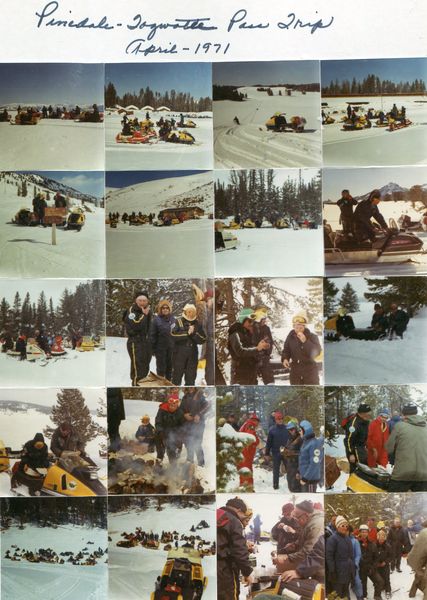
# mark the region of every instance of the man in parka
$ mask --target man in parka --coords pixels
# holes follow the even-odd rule
[[[240,590],[239,574],[243,576],[246,585],[253,583],[252,573],[253,569],[249,560],[249,552],[244,533],[244,526],[252,516],[252,511],[241,498],[236,497],[227,501],[226,505],[217,510],[217,561],[218,565],[217,572],[218,600],[239,600]]]
[[[149,336],[151,320],[151,311],[147,292],[143,291],[135,293],[134,302],[128,310],[124,313],[123,320],[128,338],[127,343],[127,348],[131,363],[130,375],[133,386],[136,386],[138,381],[146,377],[149,371],[149,367],[152,354],[151,349],[151,345]]]
[[[354,213],[354,224],[356,237],[359,243],[360,243],[368,239],[373,243],[376,239],[376,230],[371,223],[371,219],[374,219],[383,230],[388,231],[388,228],[384,218],[379,211],[378,206],[381,199],[381,192],[378,190],[373,190],[367,199],[363,200],[358,204]]]
[[[301,313],[294,316],[292,320],[293,328],[286,338],[282,354],[282,362],[284,367],[290,369],[290,385],[319,385],[319,376],[317,364],[315,358],[321,353],[321,346],[318,337],[307,328],[307,318],[305,314]]]
[[[163,460],[165,449],[170,463],[176,461],[182,449],[183,441],[183,431],[182,427],[185,422],[184,414],[180,405],[179,397],[177,392],[170,394],[167,401],[160,404],[155,421],[157,456],[160,461]]]
[[[183,309],[182,316],[176,318],[176,322],[172,328],[171,334],[174,341],[173,360],[172,358],[173,370],[172,381],[174,385],[182,385],[182,380],[184,376],[184,385],[189,386],[194,386],[197,377],[198,355],[198,345],[206,343],[206,335],[201,325],[197,320],[197,312],[196,307],[192,304],[186,304]]]
[[[352,234],[353,230],[353,206],[357,206],[357,201],[351,195],[348,189],[344,189],[342,192],[341,197],[336,203],[340,210],[340,221],[342,226],[342,230],[344,234]]]
[[[170,382],[172,374],[173,339],[171,335],[171,330],[175,323],[175,319],[172,313],[172,306],[168,300],[160,300],[157,307],[157,313],[152,320],[150,328],[150,336],[152,352],[156,358],[156,367],[157,375],[164,377]]]
[[[238,316],[238,320],[229,327],[228,334],[228,348],[231,358],[231,384],[248,385],[257,385],[257,378],[258,364],[262,357],[263,352],[270,348],[268,341],[262,339],[255,343],[254,320],[254,315],[251,309],[242,309]]]
[[[371,415],[371,408],[366,403],[361,403],[358,408],[356,413],[343,420],[342,425],[345,430],[344,444],[347,458],[348,459],[351,473],[356,469],[356,463],[367,464],[367,451],[366,446],[368,434],[369,422]]]
[[[386,451],[390,454],[394,452],[394,466],[388,490],[390,492],[399,492],[416,491],[423,492],[427,491],[427,423],[426,418],[418,414],[417,406],[413,404],[406,404],[402,410],[403,420],[396,424],[385,446]]]
[[[425,528],[418,534],[413,547],[407,558],[407,563],[413,570],[415,572],[414,581],[409,592],[409,598],[415,598],[418,588],[424,592],[423,599],[427,600],[427,529]]]

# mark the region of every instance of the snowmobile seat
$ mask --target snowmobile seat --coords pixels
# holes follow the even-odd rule
[[[348,478],[347,485],[353,492],[361,492],[365,490],[364,485],[365,484],[372,486],[379,492],[388,490],[391,475],[381,467],[371,468],[366,465],[361,463],[357,463],[356,468],[352,475]]]

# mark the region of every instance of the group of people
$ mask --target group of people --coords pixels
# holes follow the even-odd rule
[[[270,361],[274,346],[274,342],[271,330],[267,323],[267,313],[266,309],[253,310],[249,308],[244,308],[239,312],[237,321],[228,328],[228,349],[231,360],[231,385],[257,385],[259,377],[265,385],[274,384],[274,372]],[[292,320],[293,328],[285,340],[281,356],[281,361],[284,368],[289,371],[290,385],[319,385],[319,364],[316,359],[320,358],[321,348],[319,337],[308,329],[308,319],[305,312],[301,312],[293,316]]]
[[[141,527],[137,527],[133,533],[122,532],[121,536],[124,540],[119,540],[116,545],[122,547],[132,547],[140,545],[147,548],[157,549],[160,548],[160,544],[164,544],[163,550],[167,551],[172,549],[185,548],[191,548],[196,550],[203,555],[215,554],[216,550],[216,542],[211,542],[204,539],[199,535],[181,533],[180,535],[175,529],[174,531],[162,530],[161,534],[143,530]],[[193,532],[203,527],[192,525],[190,531]],[[204,525],[203,528],[209,528],[207,522],[203,521]]]
[[[158,461],[162,461],[166,453],[170,464],[174,463],[181,454],[184,446],[186,450],[186,460],[192,463],[196,461],[199,466],[204,466],[205,462],[203,447],[203,439],[206,417],[210,409],[210,405],[202,391],[195,388],[189,388],[185,393],[180,402],[178,392],[171,392],[166,401],[160,404],[153,427],[147,414],[141,418],[141,423],[135,434],[138,443],[146,445],[149,452],[156,452]]]
[[[0,335],[1,352],[6,353],[9,351],[14,351],[19,354],[19,360],[24,362],[28,358],[33,358],[28,356],[28,345],[30,342],[36,344],[38,350],[42,351],[47,359],[55,355],[65,354],[64,346],[71,347],[73,350],[81,346],[83,339],[82,333],[78,330],[71,328],[65,341],[63,336],[43,329],[36,329],[32,335],[27,335],[27,333],[21,331],[16,338],[8,331],[6,331]],[[99,340],[98,336],[91,336],[94,341]]]
[[[324,581],[324,520],[322,504],[304,500],[294,504],[290,502],[283,505],[281,517],[271,530],[271,537],[277,544],[277,550],[271,552],[272,564],[275,568],[276,575],[272,579],[280,579],[278,595],[269,591],[268,594],[257,593],[257,600],[279,600],[285,595],[284,590],[294,592],[311,590],[311,596],[318,585]],[[217,572],[218,600],[235,600],[239,599],[240,580],[247,586],[257,583],[256,551],[260,539],[256,534],[261,525],[261,519],[259,515],[253,518],[253,512],[243,499],[236,497],[228,500],[226,504],[217,511]],[[254,519],[251,535],[244,531]]]
[[[149,112],[147,110],[144,121],[139,121],[137,117],[129,119],[126,113],[121,120],[122,128],[122,136],[131,136],[135,131],[140,132],[143,134],[151,134],[157,135],[154,129],[154,122],[151,121]],[[185,127],[184,115],[181,112],[178,123],[173,116],[166,120],[162,115],[157,123],[158,128],[158,135],[160,139],[167,137],[167,135],[173,131],[176,131],[177,127]]]
[[[407,556],[408,565],[413,569],[414,579],[409,594],[410,599],[415,597],[418,589],[423,591],[426,599],[427,585],[426,569],[427,563],[426,545],[427,541],[427,522],[422,525],[411,520],[407,520],[407,527],[403,526],[400,517],[395,517],[391,526],[387,526],[385,519],[377,522],[374,518],[369,518],[366,523],[355,527],[351,525],[350,519],[342,515],[334,515],[326,528],[326,575],[328,598],[344,599],[350,597],[350,588],[358,600],[365,600],[368,596],[368,580],[372,581],[374,600],[381,600],[384,591],[386,599],[392,598],[392,590],[390,576],[393,572],[402,573],[401,566],[402,556]]]
[[[391,413],[387,407],[378,409],[376,417],[372,420],[372,412],[370,406],[362,402],[358,407],[357,412],[346,417],[341,424],[345,432],[344,441],[345,449],[351,473],[355,471],[358,463],[365,464],[373,468],[380,466],[384,468],[388,465],[392,466],[391,477],[388,488],[389,492],[427,491],[427,418],[420,413],[416,404],[405,404],[399,412]]]
[[[408,313],[395,302],[391,302],[388,313],[380,303],[374,304],[374,312],[371,321],[370,328],[375,335],[375,339],[387,337],[390,340],[397,338],[403,339],[403,335],[406,330],[410,319]],[[344,307],[340,307],[337,312],[336,327],[337,336],[351,337],[355,329],[355,325],[353,319]]]
[[[175,317],[172,313],[172,304],[166,299],[160,300],[157,306],[157,312],[153,315],[147,291],[135,293],[133,304],[124,312],[123,320],[127,336],[127,348],[131,362],[130,377],[133,386],[137,386],[139,382],[149,374],[151,358],[156,357],[156,374],[177,385],[193,386],[196,381],[199,358],[199,346],[204,346],[206,350],[205,355],[206,359],[205,378],[208,385],[214,385],[213,348],[213,290],[207,290],[204,295],[204,301],[206,305],[206,331],[197,317],[197,310],[195,304],[187,303],[183,308],[181,315]]]
[[[75,553],[71,551],[65,551],[58,553],[50,548],[40,548],[34,551],[11,546],[15,550],[7,549],[3,558],[16,562],[20,562],[23,560],[33,563],[66,564],[66,562],[76,566],[82,565],[85,566],[93,566],[97,564],[100,558],[107,555],[107,550],[100,547],[90,553],[87,547]],[[94,542],[88,542],[89,545]]]

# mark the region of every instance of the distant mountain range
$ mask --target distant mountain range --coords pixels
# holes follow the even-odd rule
[[[31,184],[50,191],[54,193],[59,192],[65,196],[69,195],[70,197],[94,204],[98,204],[99,199],[92,195],[84,193],[70,186],[61,183],[48,177],[33,173],[9,172],[2,172],[11,180],[15,180],[18,185],[21,185],[24,180],[26,181],[28,188]],[[32,198],[32,191],[29,187],[28,193]]]
[[[390,182],[380,188],[379,189],[384,200],[388,197],[387,199],[390,200],[405,199],[398,196],[405,196],[409,193],[410,189],[403,187],[398,184],[393,182]],[[368,198],[372,190],[362,195],[353,196],[356,200],[360,201]],[[427,192],[427,183],[419,185],[423,192]],[[328,200],[324,203],[335,203],[337,200]],[[351,188],[350,191],[351,194]]]

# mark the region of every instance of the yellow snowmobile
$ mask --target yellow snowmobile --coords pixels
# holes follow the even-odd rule
[[[2,440],[0,440],[0,473],[8,470],[10,466],[10,461],[7,450]]]
[[[275,224],[275,228],[280,229],[285,229],[290,227],[289,223],[285,218],[281,218],[277,220]]]
[[[12,223],[19,225],[28,226],[33,226],[39,224],[39,220],[37,216],[30,209],[26,208],[21,208],[16,214],[14,218],[12,219]]]
[[[243,224],[243,228],[254,228],[256,227],[255,222],[249,218],[245,220]]]
[[[236,230],[241,228],[241,225],[237,223],[233,220],[228,225],[224,225],[224,228],[228,229],[232,229]]]
[[[199,552],[191,548],[178,548],[168,552],[166,563],[163,569],[160,581],[159,589],[151,593],[150,600],[200,600],[208,583],[207,577],[203,575],[202,561]]]
[[[271,582],[271,586],[257,591],[251,590],[248,596],[251,600],[256,598],[261,595],[287,597],[285,590],[290,592],[295,600],[325,600],[325,590],[324,585],[313,579],[307,579],[291,581],[283,583],[277,575],[273,578],[270,577],[258,579],[260,583],[266,583]]]
[[[95,349],[95,343],[92,338],[91,336],[83,336],[81,344],[76,348],[79,352],[83,352],[94,351]]]
[[[30,114],[26,112],[19,112],[15,117],[15,125],[37,125],[40,120],[42,114],[38,113],[34,113]]]
[[[182,131],[171,131],[163,138],[165,142],[173,143],[190,145],[195,143],[195,139],[193,135],[188,132],[184,130]]]
[[[356,468],[350,475],[346,483],[348,490],[355,493],[382,493],[388,491],[391,475],[386,470],[381,467],[371,468],[364,464],[357,463]]]
[[[35,470],[25,465],[23,469],[20,468],[20,461],[16,462],[12,469],[11,485],[14,490],[19,484],[27,487],[31,496],[55,496],[66,497],[99,496],[107,495],[107,491],[99,479],[97,473],[99,469],[91,459],[76,452],[64,451],[60,458],[56,458],[54,463],[48,467]],[[9,458],[21,458],[21,452],[6,449]]]
[[[182,124],[178,122],[176,126],[179,127],[192,128],[196,128],[197,126],[195,122],[191,120],[188,120]]]
[[[361,130],[371,128],[373,123],[363,115],[361,115],[354,121],[351,119],[346,119],[343,125],[342,130],[346,131]]]
[[[303,132],[306,122],[306,118],[296,115],[291,117],[291,118],[288,122],[286,118],[286,113],[275,112],[273,116],[268,119],[265,124],[268,131],[269,130],[279,132],[291,131],[298,132]]]
[[[67,219],[66,229],[75,229],[79,232],[85,223],[85,217],[84,213],[81,208],[76,208],[71,211]]]

